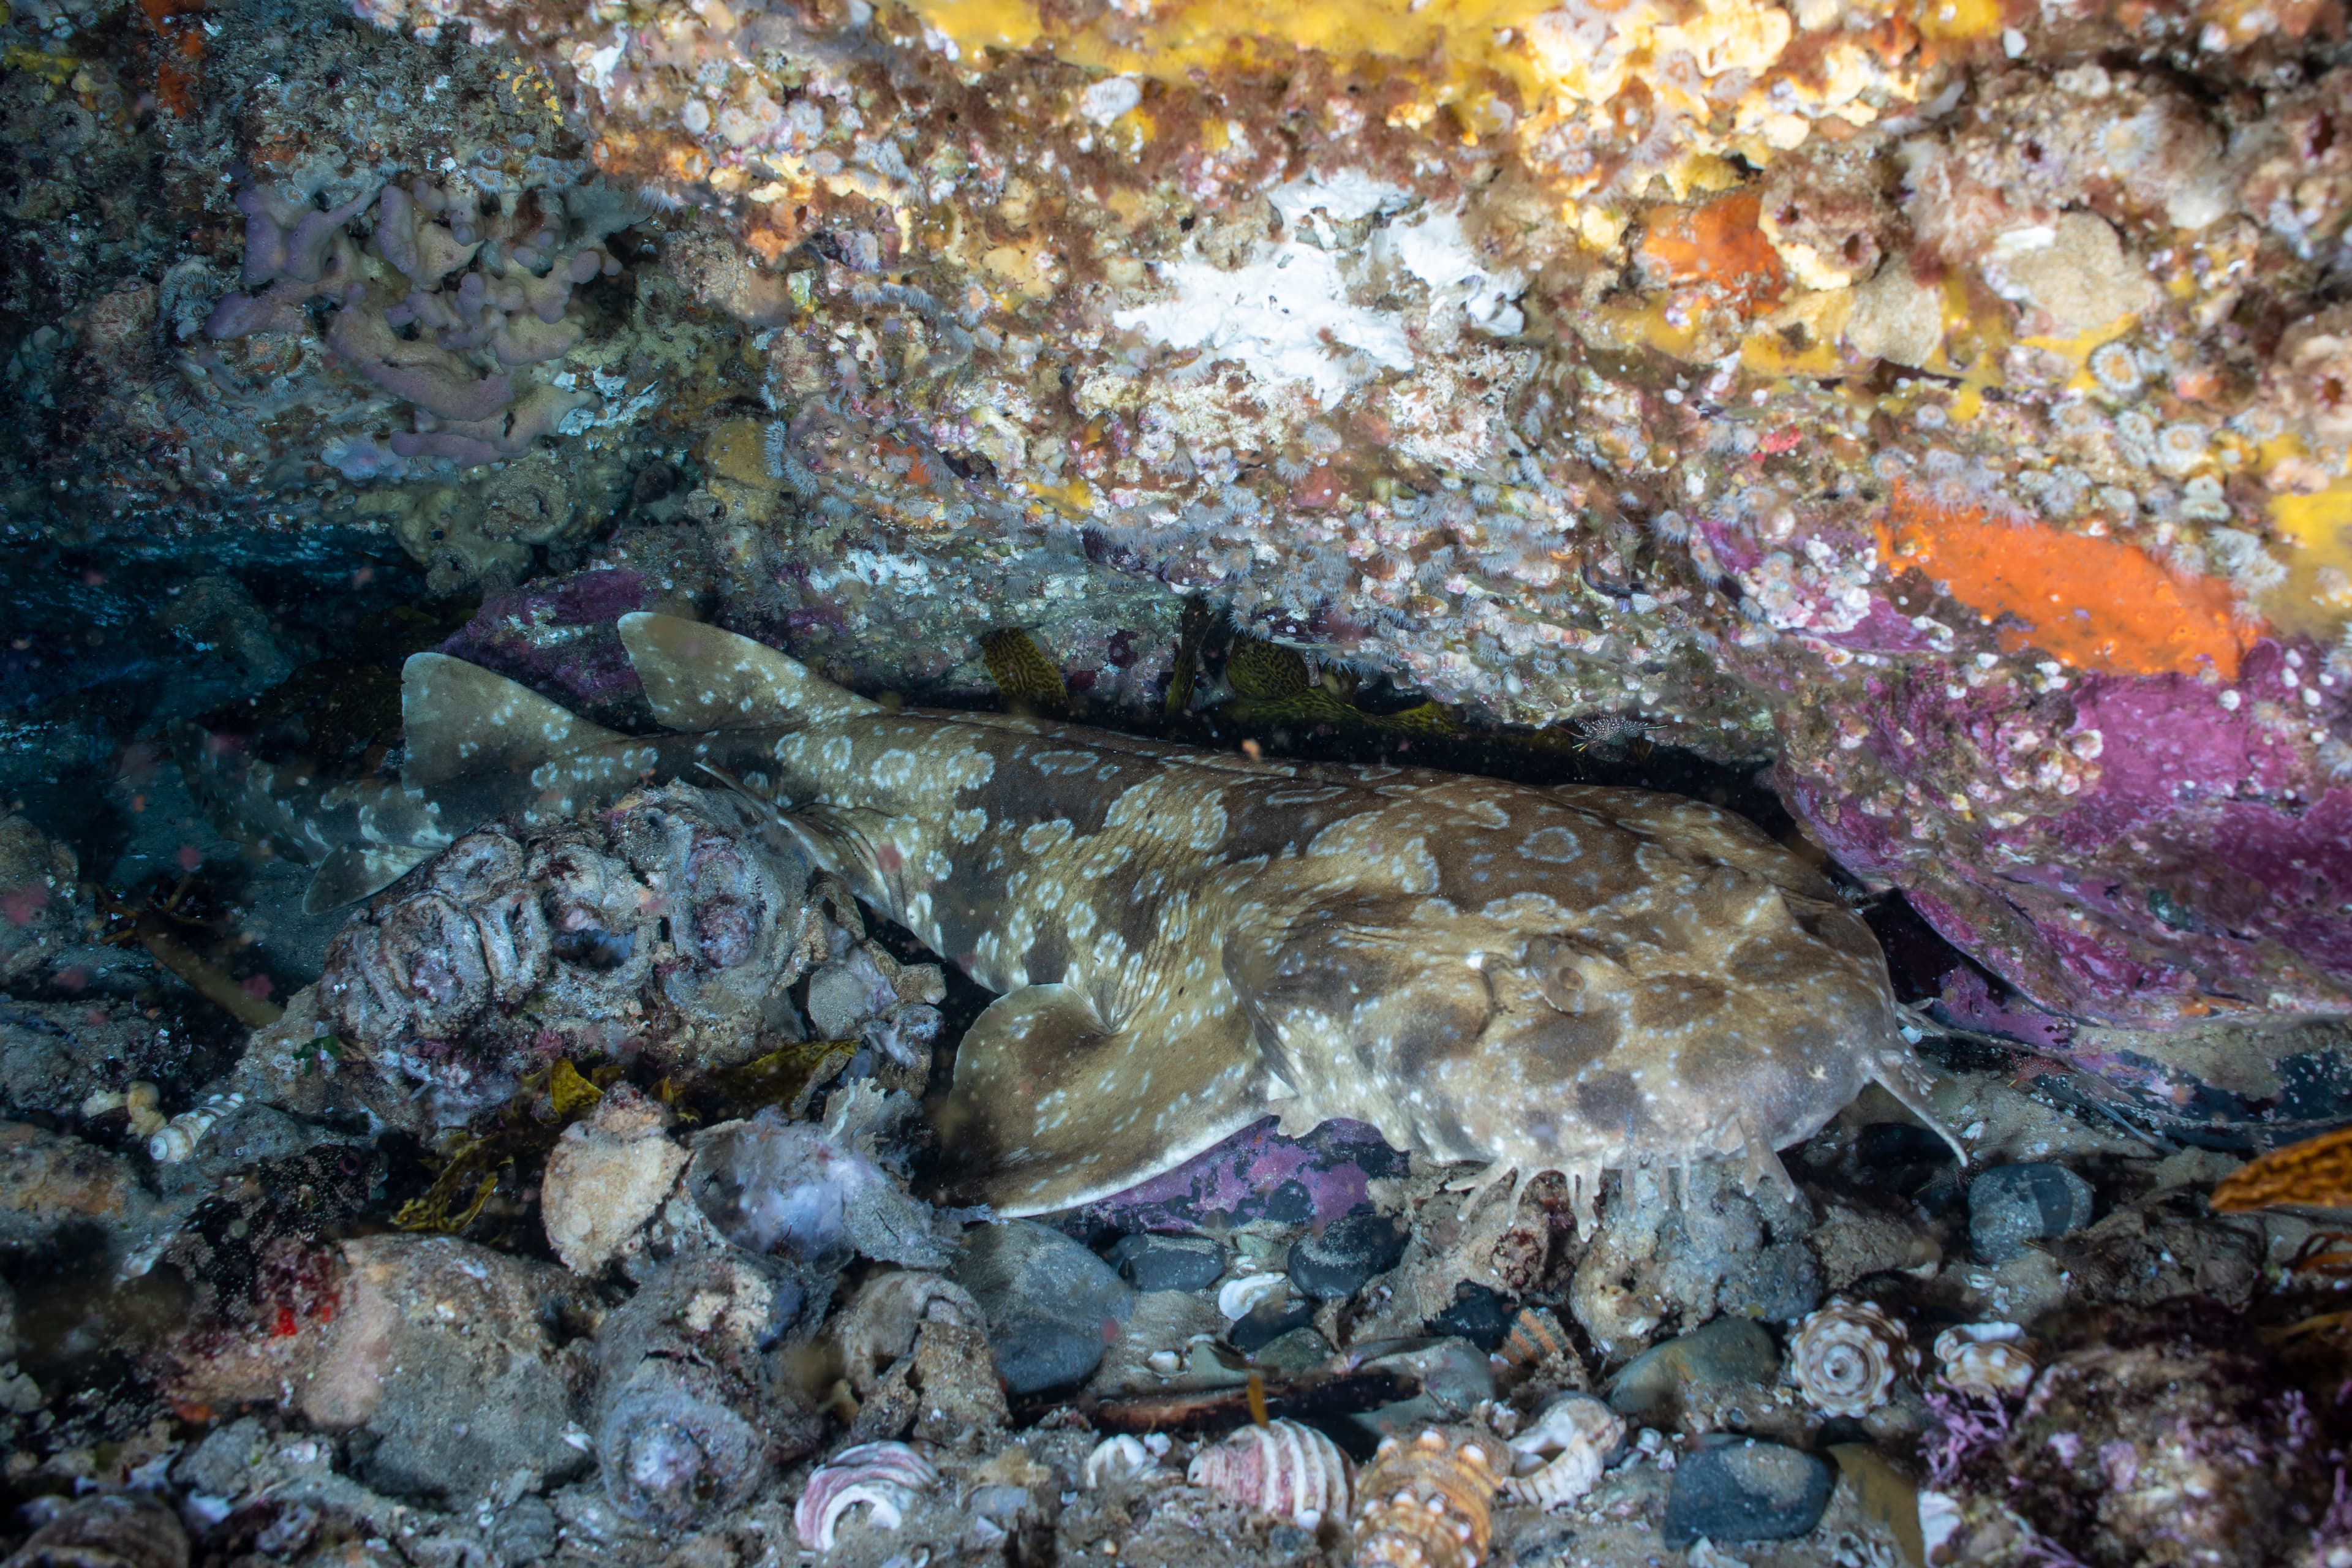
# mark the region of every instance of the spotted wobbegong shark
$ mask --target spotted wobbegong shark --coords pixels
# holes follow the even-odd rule
[[[380,828],[371,878],[496,814],[553,819],[646,778],[720,776],[761,798],[814,860],[997,995],[963,1037],[940,1123],[960,1161],[956,1190],[1013,1215],[1053,1212],[1118,1192],[1170,1169],[1271,1113],[1292,1136],[1334,1118],[1370,1122],[1390,1143],[1437,1162],[1485,1164],[1485,1184],[1559,1172],[1588,1223],[1603,1173],[1744,1158],[1750,1181],[1793,1189],[1775,1151],[1809,1137],[1874,1080],[1924,1118],[1927,1075],[1905,1044],[1883,957],[1870,931],[1817,873],[1737,816],[1683,797],[1621,788],[1525,785],[1417,768],[1261,761],[1034,717],[889,709],[832,684],[775,648],[689,620],[648,612],[622,618],[619,632],[666,735],[631,739],[597,727],[494,673],[437,653],[415,655],[404,667],[403,810],[433,829],[403,847]]]

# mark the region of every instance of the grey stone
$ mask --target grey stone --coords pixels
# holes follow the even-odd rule
[[[1269,1373],[1286,1374],[1302,1372],[1326,1364],[1335,1353],[1333,1348],[1321,1333],[1310,1326],[1291,1330],[1265,1345],[1252,1358],[1253,1366]]]
[[[1819,1523],[1835,1489],[1836,1470],[1823,1460],[1782,1445],[1751,1439],[1731,1439],[1691,1453],[1676,1467],[1669,1492],[1664,1527],[1666,1545],[1675,1550],[1685,1549],[1701,1537],[1720,1544],[1792,1540],[1811,1533]]]
[[[1375,1439],[1391,1435],[1410,1436],[1427,1426],[1462,1421],[1496,1394],[1492,1365],[1486,1353],[1465,1339],[1451,1338],[1408,1342],[1385,1352],[1378,1344],[1352,1347],[1365,1370],[1389,1370],[1406,1373],[1421,1383],[1421,1394],[1350,1417],[1356,1425]]]
[[[987,1319],[989,1344],[999,1373],[1013,1394],[1027,1394],[1080,1381],[1091,1374],[1133,1310],[1136,1294],[1110,1266],[1083,1245],[1057,1231],[1026,1219],[971,1228],[950,1275],[980,1305]]]
[[[1231,1324],[1224,1334],[1227,1342],[1234,1349],[1251,1355],[1285,1335],[1299,1328],[1312,1326],[1315,1304],[1305,1300],[1279,1295],[1258,1303],[1247,1315]]]
[[[508,1568],[540,1561],[554,1554],[561,1524],[551,1505],[538,1497],[524,1497],[499,1514],[492,1529],[490,1542],[492,1553]]]
[[[2037,1163],[1997,1166],[1980,1173],[1970,1184],[1969,1193],[1970,1248],[1982,1262],[1999,1265],[2021,1255],[2031,1241],[2059,1237],[2086,1226],[2094,1217],[2095,1194],[2090,1184],[2076,1173],[2057,1163]]]
[[[1672,1411],[1686,1386],[1769,1383],[1779,1375],[1781,1355],[1770,1334],[1752,1319],[1726,1317],[1649,1350],[1627,1364],[1611,1383],[1607,1400],[1622,1415],[1647,1418]]]
[[[173,1467],[173,1479],[191,1491],[219,1499],[236,1500],[251,1489],[269,1447],[269,1434],[258,1417],[246,1416],[211,1431],[194,1449]]]
[[[1356,1295],[1371,1279],[1394,1268],[1402,1257],[1407,1241],[1406,1233],[1387,1216],[1374,1213],[1346,1215],[1293,1245],[1286,1264],[1293,1285],[1305,1295],[1322,1300],[1345,1300]]]
[[[1106,1256],[1121,1276],[1139,1291],[1200,1291],[1213,1287],[1224,1275],[1229,1255],[1225,1247],[1206,1237],[1143,1234],[1122,1237]]]

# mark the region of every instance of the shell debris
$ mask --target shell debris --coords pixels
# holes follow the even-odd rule
[[[1624,1443],[1626,1422],[1603,1401],[1588,1394],[1571,1393],[1549,1402],[1528,1430],[1510,1439],[1514,1474],[1503,1483],[1503,1491],[1514,1500],[1549,1510],[1562,1507],[1580,1500],[1597,1485],[1612,1454]]]
[[[849,1447],[811,1475],[793,1512],[794,1531],[803,1544],[818,1551],[832,1550],[839,1523],[850,1509],[863,1503],[869,1508],[868,1522],[873,1526],[896,1531],[900,1527],[906,1511],[925,1492],[939,1485],[940,1474],[923,1456],[902,1442],[878,1442]]]

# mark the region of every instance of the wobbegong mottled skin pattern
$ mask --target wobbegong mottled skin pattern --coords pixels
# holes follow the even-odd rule
[[[1372,1123],[1391,1143],[1442,1162],[1484,1162],[1493,1180],[1562,1172],[1587,1216],[1602,1172],[1741,1154],[1755,1178],[1787,1181],[1773,1151],[1811,1135],[1874,1079],[1916,1104],[1920,1071],[1903,1045],[1881,954],[1865,927],[1815,874],[1738,817],[1680,797],[1612,788],[1532,787],[1424,770],[1264,763],[1047,721],[954,712],[892,712],[824,682],[779,652],[689,621],[636,614],[621,629],[657,714],[684,735],[624,742],[473,667],[432,655],[411,662],[406,705],[414,785],[462,778],[472,764],[525,770],[541,796],[602,786],[606,775],[710,765],[767,799],[817,860],[999,996],[964,1037],[942,1123],[977,1194],[1012,1215],[1053,1211],[1121,1190],[1178,1163],[1272,1111],[1291,1134],[1339,1116]]]

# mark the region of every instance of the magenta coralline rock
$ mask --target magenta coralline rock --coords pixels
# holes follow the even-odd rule
[[[1947,695],[1962,688],[1957,669],[1933,663],[1860,687],[1866,705],[1854,714],[1876,766],[1928,795],[1925,805],[1883,815],[1846,787],[1832,753],[1827,777],[1793,753],[1782,768],[1783,795],[1841,862],[1865,878],[1896,883],[1937,930],[2048,1010],[2091,1021],[2158,1029],[2250,1006],[2289,1015],[2337,1016],[2352,1005],[2352,791],[2315,776],[2296,745],[2303,684],[2288,657],[2313,669],[2313,654],[2264,640],[2252,651],[2230,693],[2189,677],[2087,677],[2021,705],[2014,691]],[[1952,779],[1964,790],[2032,795],[2034,810],[2014,821],[1949,807]],[[1945,836],[1916,837],[1910,829],[1919,811],[1951,819]],[[1976,838],[1966,853],[1953,853],[1958,832]]]
[[[1370,1125],[1346,1121],[1326,1122],[1301,1140],[1280,1136],[1269,1117],[1159,1177],[1073,1212],[1071,1223],[1106,1226],[1122,1231],[1193,1231],[1208,1219],[1239,1226],[1259,1218],[1320,1224],[1368,1208],[1367,1185],[1373,1178],[1403,1173],[1404,1156],[1386,1145]]]
[[[657,595],[645,575],[630,569],[586,570],[486,599],[472,619],[438,650],[526,684],[572,710],[603,722],[634,724],[646,717],[641,684],[616,632],[619,616],[653,606]]]
[[[1769,550],[1749,527],[1701,521],[1694,541],[1744,589],[1747,614],[1776,633],[1723,647],[1724,663],[1757,687],[1783,695],[1778,790],[1822,846],[1864,881],[1897,886],[1937,931],[2048,1012],[2085,1022],[2160,1030],[2240,1012],[2319,1017],[2352,1011],[2352,790],[2330,773],[2321,742],[2352,710],[2352,689],[2323,675],[2326,653],[2307,639],[2258,639],[2230,682],[2215,675],[2089,673],[2001,647],[1999,628],[1970,615],[1948,625],[1896,603],[1870,542],[1850,531],[1821,526]]]

